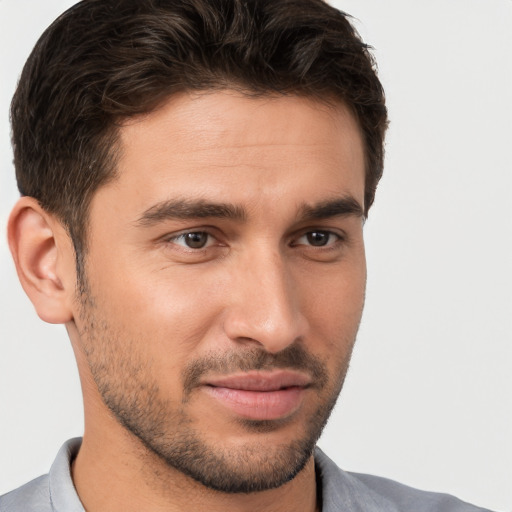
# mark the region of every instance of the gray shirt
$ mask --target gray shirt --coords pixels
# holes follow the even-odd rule
[[[318,447],[315,452],[315,466],[322,490],[322,512],[490,512],[483,509],[467,504],[449,495],[420,491],[386,479],[368,475],[344,472],[333,463]],[[40,477],[0,497],[0,512],[85,512],[74,487],[69,466],[80,446],[81,438],[75,438],[65,443],[59,452],[48,474]]]

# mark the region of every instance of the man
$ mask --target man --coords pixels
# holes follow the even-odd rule
[[[85,429],[83,440],[66,443],[48,474],[1,498],[1,510],[390,510],[480,510],[450,497],[416,491],[379,478],[344,473],[314,447],[342,386],[363,308],[366,272],[362,228],[382,172],[384,134],[387,122],[383,93],[367,50],[342,14],[318,0],[247,2],[88,0],[69,10],[44,33],[24,69],[12,106],[13,136],[18,183],[22,195],[9,220],[9,241],[21,282],[43,321],[66,324],[78,364],[84,397]]]

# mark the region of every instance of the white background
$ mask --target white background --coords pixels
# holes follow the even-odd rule
[[[512,511],[512,99],[512,0],[339,0],[333,4],[357,17],[356,25],[367,42],[373,45],[386,91],[391,120],[384,177],[366,227],[369,273],[367,304],[349,378],[321,445],[342,468],[386,476],[417,487],[449,492],[471,502],[500,511]],[[83,420],[77,371],[64,328],[41,323],[20,288],[5,243],[5,221],[17,195],[9,143],[8,104],[24,61],[42,30],[72,2],[63,0],[0,0],[0,226],[0,494],[47,471],[62,441],[81,433]]]

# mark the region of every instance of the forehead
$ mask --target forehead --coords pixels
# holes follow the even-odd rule
[[[152,113],[129,120],[120,129],[120,156],[118,162],[118,178],[113,185],[119,195],[132,191],[132,204],[145,208],[144,202],[160,200],[166,194],[201,197],[224,201],[227,193],[233,201],[255,200],[256,195],[263,199],[280,191],[284,194],[304,194],[305,187],[320,195],[349,193],[362,201],[364,193],[364,151],[359,125],[347,107],[341,103],[327,104],[308,98],[296,96],[276,96],[252,98],[232,91],[202,93],[185,93],[174,96]]]
[[[125,151],[136,141],[148,141],[146,134],[151,133],[151,140],[156,144],[164,142],[169,143],[167,136],[172,134],[172,143],[185,152],[213,149],[223,146],[244,147],[269,144],[326,145],[343,132],[343,137],[337,141],[341,145],[356,148],[360,140],[359,125],[347,107],[339,101],[329,103],[297,95],[252,97],[234,91],[226,90],[218,92],[184,93],[175,95],[153,112],[130,119],[121,127],[121,138]],[[159,139],[154,139],[153,135],[159,135]]]

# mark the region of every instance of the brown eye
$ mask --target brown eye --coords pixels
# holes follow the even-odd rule
[[[183,233],[170,239],[169,241],[175,244],[186,248],[193,249],[200,249],[204,248],[211,243],[211,237],[208,232],[195,231],[191,232]]]
[[[196,249],[203,248],[207,244],[208,240],[208,234],[204,232],[190,232],[192,233],[187,233],[183,236],[185,244],[190,248]]]
[[[330,232],[324,231],[313,231],[306,234],[306,238],[309,245],[318,247],[327,245],[331,240],[334,236],[334,234]]]

